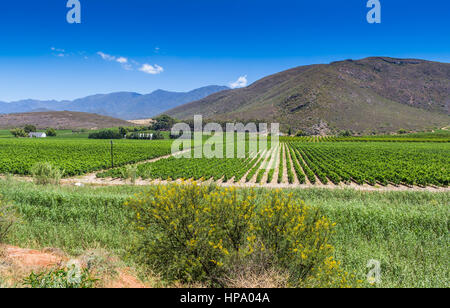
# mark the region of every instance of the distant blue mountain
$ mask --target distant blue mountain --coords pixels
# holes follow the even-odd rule
[[[144,95],[132,92],[120,92],[108,94],[98,94],[70,101],[54,101],[56,100],[42,101],[29,99],[10,103],[0,102],[0,112],[5,114],[12,113],[34,112],[47,110],[48,111],[75,111],[93,113],[128,120],[153,117],[165,111],[190,102],[202,99],[212,94],[229,89],[227,86],[213,86],[204,87],[187,92],[173,92],[161,90],[157,90],[149,94]]]

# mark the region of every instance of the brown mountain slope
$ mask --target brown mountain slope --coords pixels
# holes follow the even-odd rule
[[[186,119],[192,118],[194,114],[201,114],[206,118],[222,120],[249,120],[254,119],[279,122],[292,128],[314,131],[313,127],[329,128],[333,130],[351,129],[358,132],[384,132],[395,131],[401,128],[410,129],[420,129],[445,126],[449,124],[450,104],[450,64],[411,59],[395,59],[383,57],[377,57],[354,61],[350,60],[337,62],[325,65],[313,65],[294,68],[262,79],[245,88],[220,92],[194,102],[169,110],[168,114],[177,118]]]
[[[89,113],[65,111],[61,111],[59,112],[36,112],[28,113],[6,114],[0,114],[0,128],[4,128],[21,127],[27,124],[33,124],[39,129],[51,127],[59,129],[68,129],[85,128],[89,129],[94,128],[105,128],[121,126],[129,126],[134,125],[127,121],[105,116]]]

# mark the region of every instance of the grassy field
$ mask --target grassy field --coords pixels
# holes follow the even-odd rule
[[[448,248],[450,243],[449,228],[450,211],[449,207],[450,193],[406,192],[366,192],[350,190],[304,189],[285,189],[285,193],[292,192],[296,198],[304,200],[307,204],[321,209],[323,213],[337,223],[336,233],[331,240],[336,249],[335,255],[345,269],[356,274],[363,281],[367,272],[366,264],[371,259],[379,260],[382,266],[380,287],[448,287],[450,277]],[[62,249],[72,255],[77,255],[88,249],[102,247],[116,254],[134,266],[134,257],[128,253],[137,235],[130,224],[131,214],[123,205],[126,199],[149,188],[131,186],[109,187],[70,187],[36,186],[30,183],[23,183],[8,179],[0,181],[0,193],[6,199],[17,206],[22,221],[15,226],[7,240],[9,244],[33,248],[53,247]],[[264,190],[260,188],[258,195],[259,200],[264,197]]]

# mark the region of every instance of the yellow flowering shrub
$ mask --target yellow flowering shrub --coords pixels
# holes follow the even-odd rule
[[[164,185],[151,187],[148,192],[137,195],[125,204],[134,210],[134,222],[140,233],[137,251],[142,261],[168,281],[200,282],[215,286],[227,287],[225,278],[243,265],[254,264],[271,269],[278,269],[289,274],[289,285],[296,287],[303,286],[338,286],[335,282],[343,280],[338,265],[330,267],[330,257],[333,248],[327,243],[332,232],[333,224],[316,210],[292,199],[279,191],[271,192],[261,198],[252,190],[237,191],[233,188],[220,188],[190,183]]]
[[[255,224],[253,239],[259,238],[261,242],[259,249],[268,250],[276,266],[287,270],[289,274],[289,284],[294,287],[323,286],[321,287],[344,286],[334,283],[341,280],[342,273],[338,265],[332,261],[333,248],[329,243],[329,239],[333,231],[334,224],[327,218],[323,216],[315,209],[306,205],[302,201],[292,200],[292,194],[286,195],[278,190],[267,194],[265,198],[266,202],[262,204],[257,213]],[[256,249],[250,241],[249,246],[252,252]],[[335,266],[329,266],[330,262]],[[320,280],[318,284],[316,279]]]

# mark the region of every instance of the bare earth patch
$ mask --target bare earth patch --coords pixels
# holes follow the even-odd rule
[[[352,189],[364,191],[417,191],[440,192],[450,192],[450,187],[431,187],[405,186],[401,185],[397,186],[390,185],[384,186],[379,185],[371,186],[367,184],[361,185],[353,183],[347,184],[341,183],[337,185],[330,183],[325,185],[321,183],[315,184],[306,184],[270,183],[240,182],[236,183],[231,181],[224,183],[220,181],[214,182],[210,180],[202,182],[202,184],[208,185],[212,183],[224,187],[253,188],[284,188],[299,189],[312,188],[335,189]],[[130,185],[129,181],[118,178],[98,178],[94,175],[90,175],[89,177],[78,178],[78,179],[63,180],[63,185],[75,185],[77,182],[84,185],[105,186]],[[169,181],[165,180],[146,180],[138,179],[135,184],[136,186],[159,185],[163,185],[173,183],[180,183],[180,180]]]
[[[38,273],[64,267],[70,261],[76,261],[83,267],[87,266],[84,255],[75,259],[71,259],[58,249],[52,248],[43,249],[42,251],[11,246],[2,246],[0,249],[0,275],[8,286],[20,286],[23,279],[33,272]],[[130,268],[124,267],[118,267],[114,269],[114,275],[108,275],[95,268],[93,269],[94,275],[102,282],[102,287],[113,288],[143,288],[148,287],[138,279]],[[99,275],[95,275],[96,271]]]

